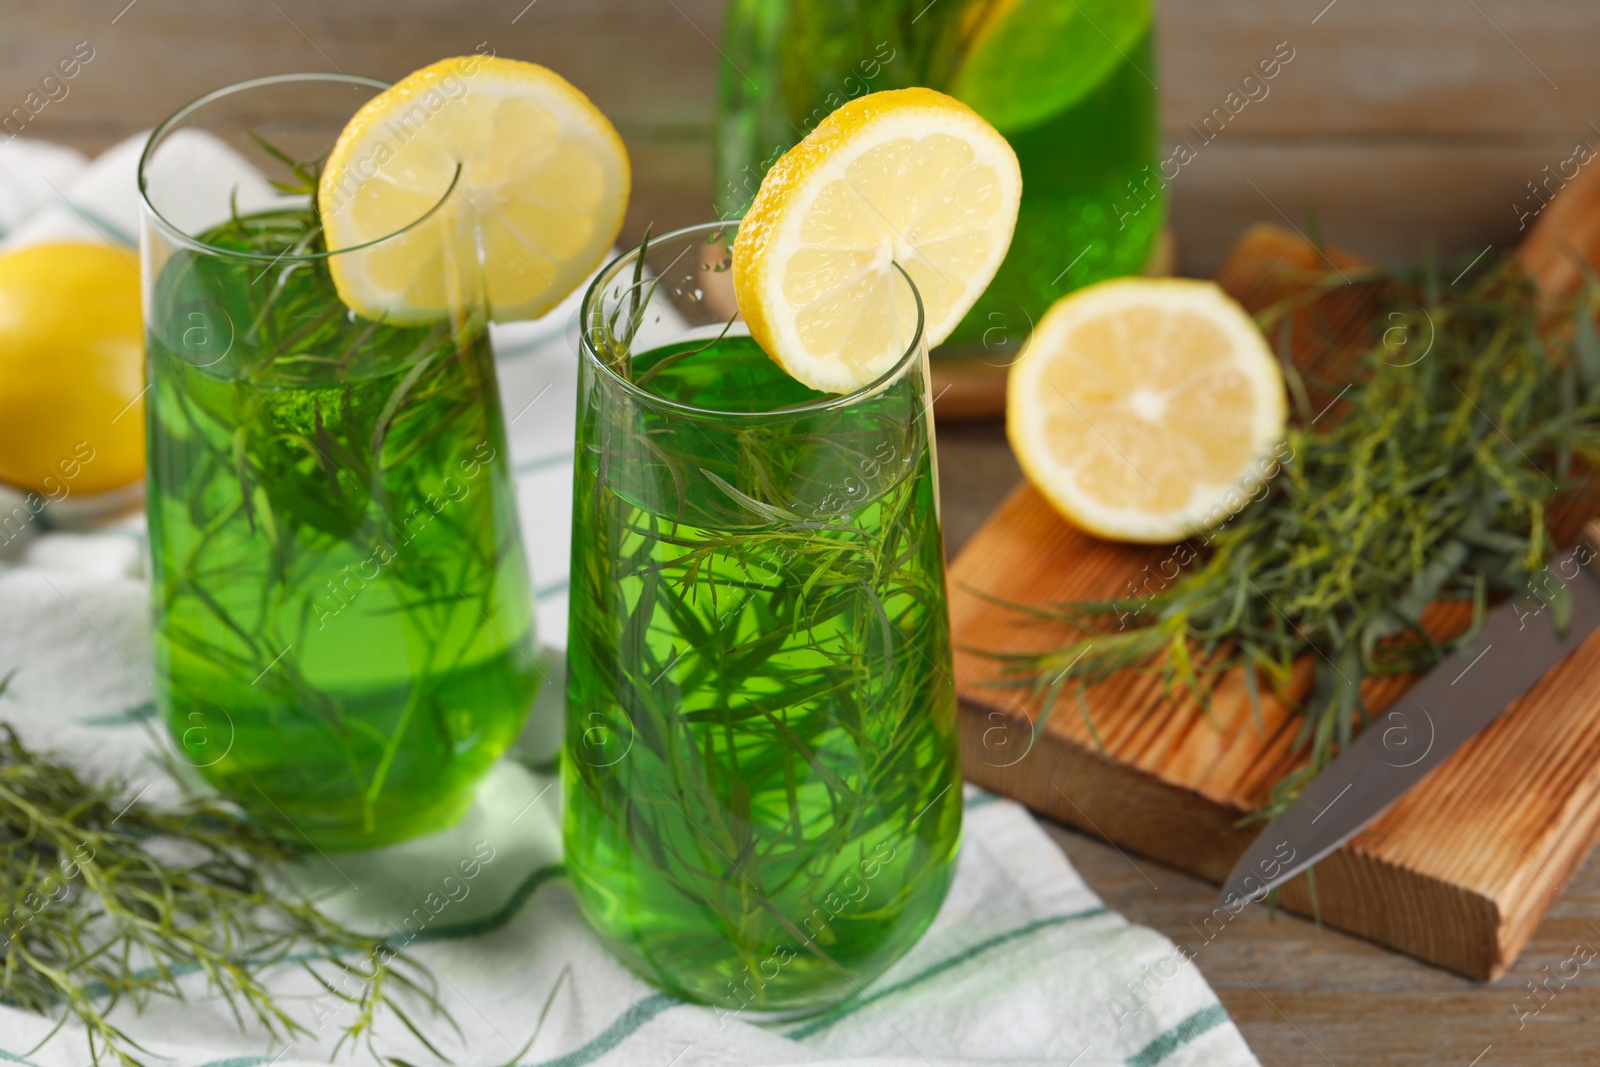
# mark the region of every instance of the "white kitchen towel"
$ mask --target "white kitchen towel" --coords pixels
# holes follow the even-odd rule
[[[4,240],[23,222],[38,217],[42,208],[58,200],[86,168],[87,162],[81,153],[66,147],[28,139],[14,139],[0,144],[0,240]]]
[[[1106,910],[1024,808],[968,787],[964,839],[953,889],[932,927],[908,955],[846,1005],[810,1019],[777,1026],[690,1004],[650,988],[611,958],[582,922],[560,869],[559,783],[543,771],[560,729],[576,376],[571,303],[541,322],[495,329],[495,338],[524,531],[535,576],[546,683],[518,756],[494,768],[461,827],[371,853],[312,857],[300,873],[307,886],[344,917],[382,931],[430,967],[462,1036],[420,1007],[415,1017],[457,1065],[504,1064],[523,1047],[547,998],[552,1006],[544,1029],[518,1063],[535,1067],[625,1064],[659,1067],[723,1064],[937,1065],[1018,1064],[1249,1067],[1257,1062],[1198,971],[1171,942]],[[15,670],[0,710],[28,742],[60,751],[95,773],[124,775],[151,800],[176,797],[175,785],[150,760],[163,735],[154,710],[142,520],[126,516],[92,531],[51,529],[54,508],[37,511],[24,495],[0,493],[0,676]],[[247,1067],[328,1063],[345,1012],[296,967],[284,966],[268,978],[311,1034],[286,1046],[238,1026],[199,974],[184,978],[189,1002],[154,1001],[142,1014],[122,1005],[112,1017],[128,1034],[177,1067]],[[1,199],[13,189],[60,189],[31,203],[60,224],[74,218],[111,241],[132,232],[136,145],[129,141],[74,178],[44,182],[17,176],[28,157],[59,167],[62,157],[44,151],[0,156]],[[81,1032],[71,1025],[37,1050],[54,1022],[0,1004],[0,1061],[43,1067],[79,1067],[87,1061]],[[420,1065],[433,1059],[395,1018],[379,1017],[378,1051]],[[12,232],[46,232],[18,217]],[[342,1061],[367,1062],[364,1047]]]

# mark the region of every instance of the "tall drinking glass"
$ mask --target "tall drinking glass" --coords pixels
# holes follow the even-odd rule
[[[619,257],[595,281],[583,304],[574,501],[567,733],[564,752],[566,855],[582,910],[613,951],[638,974],[679,995],[738,1011],[797,1014],[845,999],[906,951],[929,924],[948,889],[960,832],[961,806],[944,571],[920,300],[904,275],[886,315],[896,315],[905,354],[885,376],[849,396],[816,393],[788,376],[753,342],[736,314],[729,265],[736,225],[716,224],[675,232]]]
[[[316,169],[349,117],[385,83],[331,74],[261,79],[218,91],[182,109],[155,131],[140,163],[144,316],[147,326],[148,494],[158,698],[180,754],[218,790],[282,834],[327,848],[370,847],[449,826],[469,807],[473,785],[516,736],[537,689],[533,617],[479,269],[468,233],[451,243],[430,295],[434,310],[411,325],[362,318],[340,301],[329,268],[381,270],[384,255],[418,226],[460,226],[454,190],[400,232],[355,249],[327,252],[314,193]]]

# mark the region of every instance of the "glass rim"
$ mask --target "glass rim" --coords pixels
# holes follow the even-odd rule
[[[307,71],[253,78],[214,89],[184,104],[155,127],[142,149],[135,173],[141,206],[169,237],[191,249],[222,257],[259,262],[294,263],[314,262],[372,248],[408,232],[430,219],[451,197],[460,181],[462,167],[459,163],[446,190],[429,209],[399,229],[368,241],[335,250],[310,253],[257,253],[212,245],[187,232],[167,218],[151,201],[146,170],[156,146],[181,121],[207,105],[237,93],[277,85],[317,82],[337,82],[374,88],[380,92],[392,87],[391,83],[369,77],[332,72]]]
[[[925,312],[921,296],[913,280],[898,262],[892,264],[912,293],[916,314],[915,330],[906,349],[892,367],[872,381],[848,393],[834,394],[805,403],[762,411],[732,411],[687,404],[654,393],[621,376],[601,358],[591,342],[590,313],[602,285],[616,276],[618,269],[635,258],[643,246],[635,245],[612,258],[598,273],[586,289],[579,311],[579,348],[581,357],[612,383],[639,401],[656,408],[696,417],[757,421],[798,416],[847,408],[877,396],[902,377],[919,358],[923,347]],[[671,241],[716,234],[719,230],[737,229],[742,218],[697,224],[671,231],[650,240],[651,249]]]

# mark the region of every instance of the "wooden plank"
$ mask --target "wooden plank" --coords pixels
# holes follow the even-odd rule
[[[1172,218],[1183,274],[1213,274],[1244,229],[1259,220],[1306,231],[1316,218],[1323,239],[1382,263],[1417,263],[1430,244],[1441,262],[1466,261],[1491,244],[1511,248],[1529,232],[1519,229],[1518,210],[1531,211],[1537,204],[1525,185],[1567,157],[1571,142],[1558,136],[1526,142],[1488,143],[1432,140],[1332,141],[1311,139],[1287,143],[1225,134],[1200,152],[1171,185]],[[1592,137],[1600,150],[1600,134]]]
[[[1173,227],[1184,273],[1213,272],[1244,225],[1264,218],[1304,226],[1309,209],[1319,210],[1328,238],[1383,262],[1416,262],[1429,239],[1445,257],[1518,238],[1512,206],[1546,167],[1568,158],[1578,137],[1600,144],[1588,106],[1600,91],[1600,71],[1586,45],[1600,29],[1600,8],[1584,0],[1479,0],[1477,8],[1454,0],[1341,0],[1320,17],[1299,0],[1253,3],[1168,0],[1158,6],[1164,145],[1168,148],[1213,109],[1279,41],[1288,41],[1296,56],[1269,84],[1269,96],[1248,105],[1173,183]],[[502,54],[549,63],[570,78],[614,119],[635,158],[636,199],[625,234],[635,238],[648,220],[661,225],[704,219],[712,204],[710,156],[722,0],[548,0],[496,3],[285,0],[272,4],[219,4],[198,0],[141,0],[119,16],[97,0],[61,0],[10,14],[0,46],[0,108],[13,108],[75,41],[89,40],[96,57],[27,131],[93,152],[154,123],[190,98],[240,78],[300,69],[336,69],[393,78],[445,54],[487,45]],[[1562,89],[1555,92],[1520,54],[1519,48]]]
[[[1592,42],[1600,31],[1600,8],[1586,0],[1410,0],[1404,4],[1383,0],[1232,0],[1169,0],[1159,6],[1158,42],[1165,128],[1173,132],[1209,113],[1263,57],[1285,41],[1295,56],[1266,87],[1266,97],[1245,106],[1238,123],[1260,137],[1417,137],[1430,134],[1491,139],[1534,132],[1577,136],[1599,117],[1593,108],[1600,72],[1592,61]]]
[[[1263,1064],[1273,1067],[1324,1067],[1359,1063],[1368,1067],[1466,1067],[1478,1058],[1478,1066],[1586,1063],[1592,1059],[1594,1010],[1600,990],[1596,966],[1569,964],[1577,945],[1600,951],[1600,936],[1591,924],[1600,907],[1600,853],[1583,866],[1513,968],[1493,985],[1477,984],[1292,914],[1249,907],[1222,925],[1212,918],[1217,890],[1210,883],[1117,849],[1085,834],[1047,823],[1048,829],[1090,887],[1113,909],[1166,935],[1190,954]],[[1536,999],[1525,983],[1551,982]],[[1541,1005],[1538,1015],[1518,1018]]]
[[[1589,205],[1600,202],[1600,168],[1592,168],[1581,173],[1541,215],[1528,237],[1518,249],[1518,258],[1546,294],[1558,294],[1576,291],[1582,283],[1586,266],[1600,262],[1600,212],[1589,210]]]
[[[98,49],[98,86],[73,122],[120,122],[131,132],[182,101],[234,78],[332,64],[354,72],[393,77],[439,56],[487,42],[501,53],[553,63],[593,94],[620,122],[670,125],[687,121],[709,131],[723,0],[605,0],[478,3],[281,0],[276,4],[219,4],[198,0],[140,0],[127,11],[92,0],[59,0],[8,14],[7,36],[0,44],[0,100],[18,99],[74,40],[87,39]],[[1278,43],[1286,40],[1296,56],[1241,117],[1256,136],[1415,135],[1420,131],[1499,136],[1536,131],[1575,135],[1595,116],[1587,107],[1600,83],[1588,46],[1600,26],[1600,10],[1585,0],[1482,0],[1475,6],[1447,0],[1341,0],[1329,7],[1289,0],[1260,3],[1169,0],[1157,6],[1164,126],[1173,132],[1208,113]]]
[[[675,5],[641,0],[545,1],[533,4],[513,23],[527,1],[486,6],[465,1],[382,3],[372,0],[276,0],[276,4],[220,4],[197,0],[139,0],[112,25],[106,4],[87,0],[60,0],[7,15],[6,35],[0,43],[0,103],[9,111],[75,41],[88,40],[96,55],[70,83],[67,97],[46,107],[29,133],[100,149],[111,139],[152,125],[181,104],[205,92],[248,77],[302,70],[335,70],[392,79],[445,55],[469,53],[484,45],[499,54],[549,64],[585,91],[621,128],[660,134],[690,126],[702,147],[708,144],[715,86],[720,0],[677,0]]]
[[[67,86],[67,96],[44,107],[24,135],[62,141],[92,153],[155,123],[182,104],[211,89],[249,77],[304,69],[333,70],[393,79],[444,55],[491,47],[499,54],[550,64],[585,92],[616,122],[632,157],[636,182],[623,238],[634,239],[651,223],[657,232],[711,217],[710,120],[715,83],[721,0],[677,0],[677,6],[621,0],[534,3],[504,4],[492,10],[466,2],[380,4],[367,0],[330,5],[316,0],[278,0],[277,4],[226,5],[193,0],[141,0],[112,26],[104,4],[68,0],[8,17],[7,33],[0,41],[0,108],[13,107],[76,41],[87,40],[96,53]]]

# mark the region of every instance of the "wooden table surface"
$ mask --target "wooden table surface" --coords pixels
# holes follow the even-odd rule
[[[1055,823],[1045,825],[1089,885],[1109,907],[1193,950],[1195,961],[1265,1067],[1510,1067],[1514,1065],[1576,1065],[1600,1062],[1600,861],[1598,852],[1580,869],[1512,969],[1493,985],[1475,983],[1286,913],[1273,916],[1257,905],[1246,909],[1207,939],[1206,921],[1217,904],[1217,887]],[[953,556],[1021,477],[998,422],[938,426],[939,462],[947,551]]]
[[[1600,34],[1600,4],[1581,0],[1156,0],[1162,158],[1183,142],[1196,153],[1171,182],[1172,220],[1183,273],[1210,275],[1246,225],[1263,220],[1319,230],[1332,243],[1385,262],[1417,261],[1427,243],[1445,259],[1518,239],[1523,213],[1536,212],[1563,170],[1572,176],[1577,145],[1600,151],[1600,68],[1593,51]],[[444,55],[486,50],[548,64],[566,75],[614,120],[632,155],[636,185],[625,236],[699,222],[711,217],[711,151],[722,0],[11,0],[0,7],[0,142],[14,132],[69,143],[92,152],[155,123],[192,98],[236,80],[292,70],[336,70],[393,79]],[[94,56],[53,100],[15,118],[56,62],[81,46]],[[1293,56],[1270,83],[1242,86],[1258,99],[1242,104],[1241,83],[1264,56]]]
[[[1182,272],[1208,275],[1247,224],[1262,220],[1305,226],[1314,213],[1327,240],[1384,261],[1414,261],[1427,240],[1445,257],[1517,240],[1521,214],[1539,207],[1529,184],[1572,160],[1576,145],[1600,147],[1600,3],[1577,0],[1158,0],[1163,146],[1196,140],[1193,126],[1222,106],[1257,61],[1283,43],[1295,56],[1263,98],[1237,113],[1170,187]],[[6,4],[0,16],[0,119],[16,115],[54,64],[84,42],[95,54],[59,97],[24,120],[23,135],[63,141],[93,152],[154,123],[193,96],[241,78],[300,69],[334,69],[394,78],[438,57],[484,46],[561,69],[613,117],[629,146],[637,181],[625,235],[703,220],[711,214],[710,144],[721,0],[52,0]],[[1197,962],[1266,1066],[1587,1064],[1600,1057],[1600,955],[1581,966],[1567,961],[1600,952],[1600,865],[1586,864],[1508,976],[1482,987],[1293,917],[1248,908],[1208,944],[1197,931],[1214,904],[1214,888],[1066,829],[1051,831],[1106,904],[1197,949]],[[940,428],[947,542],[957,550],[1019,477],[998,425]],[[1524,986],[1545,981],[1542,1012],[1518,1018],[1541,1004]]]

